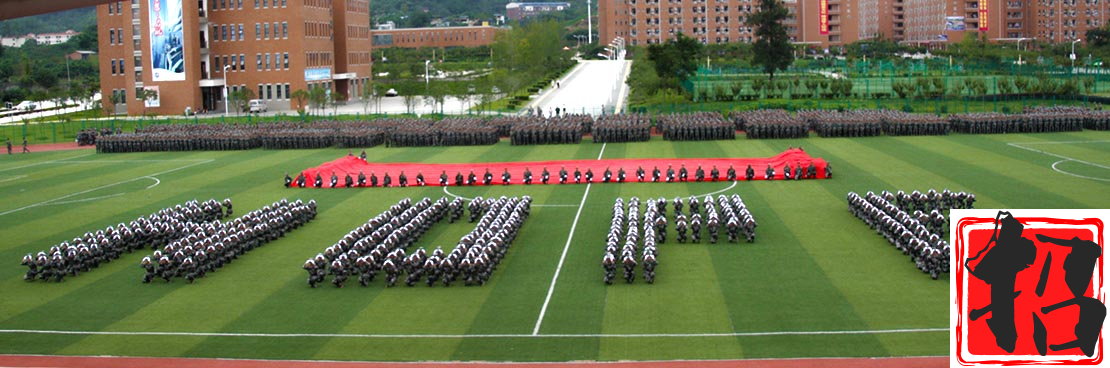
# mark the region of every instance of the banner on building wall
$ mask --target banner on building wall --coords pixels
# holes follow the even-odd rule
[[[828,0],[819,0],[819,35],[829,35],[829,21]]]
[[[946,18],[946,25],[945,29],[948,31],[966,31],[965,17],[961,16],[950,16]]]
[[[304,73],[306,82],[326,80],[332,79],[331,71],[330,68],[314,68],[310,69],[305,69]]]
[[[988,31],[988,1],[984,0],[980,0],[979,3],[979,31]]]
[[[152,63],[152,81],[158,82],[167,81],[182,81],[186,79],[184,66],[183,25],[182,0],[149,0],[148,14],[149,20],[150,59]]]
[[[139,96],[143,99],[145,108],[155,108],[160,107],[160,98],[161,100],[160,90],[158,86],[145,86],[143,91],[152,91],[154,93],[147,96]]]

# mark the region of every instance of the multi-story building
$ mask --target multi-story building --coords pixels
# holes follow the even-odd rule
[[[979,35],[993,41],[1014,41],[1029,39],[1059,43],[1083,38],[1086,31],[1106,25],[1110,0],[782,0],[792,17],[784,22],[793,42],[827,47],[846,44],[880,36],[903,43],[938,45],[962,40],[967,35]],[[704,43],[752,42],[751,27],[745,24],[748,15],[758,7],[759,0],[599,0],[598,5],[599,28],[602,44],[620,36],[632,45],[666,42],[679,31]]]
[[[469,27],[438,27],[416,28],[393,28],[383,27],[371,31],[373,42],[373,47],[378,48],[399,47],[403,48],[446,47],[472,47],[489,45],[495,41],[496,34],[504,29],[488,26],[473,26]]]
[[[114,106],[117,113],[138,114],[180,114],[188,108],[194,110],[223,111],[227,100],[224,93],[248,89],[275,110],[299,108],[291,97],[294,91],[323,86],[337,101],[357,97],[371,77],[369,0],[133,0],[113,2],[97,7],[102,91],[105,106]],[[157,99],[142,100],[142,92],[148,89],[156,91]]]
[[[4,47],[21,47],[26,41],[31,41],[41,45],[54,45],[64,43],[81,33],[72,30],[68,30],[60,33],[52,33],[30,34],[12,37],[3,37],[0,42]]]
[[[508,19],[514,20],[518,20],[546,13],[555,12],[560,12],[572,6],[567,2],[511,2],[506,5],[506,15]]]

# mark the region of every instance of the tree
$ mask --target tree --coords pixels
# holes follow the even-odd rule
[[[237,115],[242,112],[246,110],[247,103],[251,100],[255,99],[256,95],[253,89],[245,88],[241,88],[234,92],[229,96],[234,105]]]
[[[321,111],[326,108],[326,104],[328,103],[328,92],[322,87],[317,85],[309,90],[309,101],[312,108],[317,109]]]
[[[158,99],[158,92],[153,89],[147,89],[145,88],[141,90],[140,98],[143,102],[143,113],[144,117],[147,113],[146,111],[147,101],[153,101]]]
[[[368,114],[368,109],[372,99],[375,94],[372,90],[372,84],[368,85],[364,84],[360,92],[359,98],[363,105],[364,109],[364,114]]]
[[[299,114],[304,114],[306,110],[306,103],[309,99],[310,93],[302,89],[297,90],[292,92],[290,96],[296,104],[296,108]]]
[[[748,24],[755,28],[756,40],[753,47],[753,64],[760,65],[769,76],[772,81],[777,70],[784,70],[793,63],[793,56],[791,43],[786,28],[782,22],[790,17],[788,10],[780,0],[761,0],[757,11],[749,15]]]
[[[698,60],[702,59],[705,47],[694,39],[678,33],[676,38],[663,44],[653,44],[648,47],[648,57],[654,64],[657,76],[667,85],[677,88],[678,83],[693,76],[697,70]]]

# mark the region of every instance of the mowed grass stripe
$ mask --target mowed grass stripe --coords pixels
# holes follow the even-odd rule
[[[1062,179],[1066,176],[1055,173],[1049,169],[1018,158],[1026,154],[1044,156],[1035,153],[1014,148],[976,136],[950,136],[946,139],[932,140],[925,145],[918,139],[900,138],[895,141],[878,139],[872,146],[888,151],[893,156],[903,160],[913,160],[922,167],[937,174],[946,176],[963,186],[972,188],[978,199],[980,193],[996,199],[997,203],[986,201],[974,205],[978,208],[1006,207],[1013,208],[1077,208],[1083,206],[1069,189],[1077,189],[1086,184]],[[994,152],[1006,152],[1005,156]],[[1025,152],[1015,154],[1013,150]]]
[[[137,266],[137,254],[144,254],[146,250],[124,257],[109,264],[103,265],[97,271],[75,278],[68,278],[64,284],[23,283],[20,288],[37,291],[31,294],[38,295],[41,305],[29,304],[21,308],[35,308],[3,322],[5,326],[10,326],[21,321],[41,319],[33,316],[42,313],[50,314],[54,310],[64,310],[74,304],[74,300],[83,300],[89,295],[97,295],[103,288],[126,290],[130,288],[124,284],[137,285],[142,272]],[[87,329],[102,328],[124,317],[127,310],[137,310],[154,300],[150,299],[143,303],[139,300],[129,300],[129,303],[123,303],[121,307],[91,307],[94,311],[100,309],[110,310],[110,314],[120,317],[115,319],[105,318],[95,318],[83,321],[87,323],[99,323],[98,327],[74,323],[68,320],[71,315],[60,311],[64,316],[45,319],[51,321],[53,326],[62,329],[82,328]],[[171,191],[163,193],[187,199],[193,194],[183,194]],[[110,299],[92,298],[93,300],[111,304],[115,304],[119,299]],[[253,162],[227,161],[249,166],[260,166]],[[172,187],[182,191],[196,190],[191,186]],[[240,180],[237,176],[223,180]],[[52,292],[44,294],[44,289]],[[209,175],[209,179],[218,179]],[[146,290],[158,290],[153,287]],[[266,170],[264,166],[258,170]],[[265,157],[258,157],[259,161]],[[240,208],[240,215],[244,209]]]
[[[20,179],[0,182],[0,191],[33,189],[40,190],[68,185],[95,177],[121,178],[116,169],[118,167],[129,168],[142,165],[143,166],[159,164],[164,164],[168,166],[181,165],[196,162],[189,160],[182,161],[173,159],[162,162],[122,162],[118,160],[104,159],[111,156],[94,157],[88,158],[68,159],[26,168],[0,172],[0,181],[7,177],[26,176]]]
[[[278,247],[298,244],[301,240],[297,236],[301,228],[283,238],[254,250],[235,261],[197,281],[208,287],[200,287],[196,285],[182,286],[183,280],[174,280],[174,284],[165,284],[161,279],[143,287],[164,289],[169,291],[158,300],[109,326],[103,330],[122,331],[158,331],[162,328],[158,322],[170,317],[192,320],[189,331],[216,331],[239,313],[281,285],[272,282],[271,274],[259,271],[282,266],[273,262],[276,254],[289,251]],[[61,354],[85,355],[90,354],[123,354],[126,350],[115,350],[123,347],[116,344],[117,338],[99,335],[89,337],[57,352]],[[176,342],[161,350],[172,350],[173,355],[182,355],[191,346],[204,339],[189,338],[190,343]],[[248,191],[257,190],[274,184],[267,182],[257,182],[254,186],[242,188]]]
[[[1050,139],[1024,140],[1018,141],[1011,138],[1001,142],[1017,148],[1024,148],[1042,151],[1051,154],[1059,155],[1103,166],[1110,167],[1110,147],[1110,141],[1096,139],[1088,141],[1077,138],[1072,139],[1071,136],[1059,134],[1051,137],[1036,137]],[[1064,159],[1057,157],[1051,156],[1057,161]]]
[[[545,299],[568,236],[577,208],[573,207],[559,208],[533,208],[533,217],[526,222],[518,239],[527,239],[524,235],[535,236],[542,240],[527,243],[526,249],[517,249],[509,252],[513,259],[490,298],[486,300],[477,316],[470,323],[467,333],[476,334],[501,333],[527,333],[532,330]],[[506,350],[491,353],[486,343],[464,340],[457,347],[451,359],[470,360],[502,360],[500,354],[516,350],[516,346],[506,346]],[[556,285],[544,321],[545,325],[552,319],[556,301],[561,290],[565,290],[568,277],[575,277],[568,271],[578,244],[583,244],[581,230],[593,226],[578,226]],[[581,203],[587,189],[587,185],[557,184],[548,184],[552,187],[550,201],[561,203]],[[575,146],[557,146],[560,155],[566,155],[564,147],[575,148],[570,157],[535,157],[541,160],[570,159],[588,160],[597,158],[603,147],[607,148],[603,158],[609,158],[608,145],[582,144]],[[575,356],[596,356],[596,339],[588,339],[583,342],[558,351],[559,356],[569,358]],[[586,206],[593,202],[594,193],[600,187],[592,184]],[[559,168],[549,168],[553,177],[553,182],[557,182]],[[548,214],[558,217],[549,220],[536,216]],[[579,225],[589,224],[583,218],[579,218]],[[534,175],[543,172],[541,168],[534,171]],[[587,208],[582,208],[583,217],[588,212]],[[589,331],[601,331],[599,326]],[[573,168],[567,168],[572,176]],[[516,259],[527,259],[526,263]]]
[[[26,282],[17,277],[27,270],[21,266],[2,269],[0,273],[7,274],[0,284],[15,290],[25,289],[33,292],[25,295],[34,295],[35,299],[32,303],[16,298],[5,298],[0,304],[7,312],[2,317],[10,317],[20,313],[34,313],[31,309],[50,304],[62,303],[61,308],[71,303],[66,302],[67,292],[93,286],[111,273],[124,272],[132,272],[133,282],[137,283],[142,272],[137,268],[138,257],[150,250],[145,250],[130,254],[125,254],[119,259],[101,266],[93,272],[76,277],[67,278],[64,284],[46,284],[39,282]],[[143,201],[120,202],[107,200],[100,205],[121,209],[127,219],[132,219],[141,214],[148,214],[170,204],[160,205],[151,205],[151,203],[180,203],[188,199],[195,198],[194,194],[182,193],[194,190],[192,186],[168,186],[155,191],[159,198],[147,198]],[[94,212],[84,217],[97,222],[105,222],[112,224],[123,220],[112,217],[106,217]],[[0,252],[0,257],[17,259],[24,249],[17,249]],[[84,231],[66,230],[58,234],[80,234]],[[252,162],[229,161],[225,163],[239,162],[249,166]],[[74,213],[67,213],[66,216],[79,216]],[[56,319],[46,319],[54,323]],[[6,325],[7,321],[3,321],[0,325]],[[53,233],[50,237],[58,237]],[[66,326],[64,323],[57,326]],[[35,245],[23,245],[26,247]],[[52,220],[57,221],[61,218]]]
[[[741,313],[741,321],[734,321],[739,329],[758,331],[815,331],[868,330],[869,326],[850,301],[836,285],[834,278],[841,275],[831,274],[822,265],[821,257],[829,253],[820,249],[823,237],[807,232],[822,226],[812,223],[809,198],[813,196],[790,194],[802,191],[795,182],[771,182],[755,183],[754,191],[743,197],[759,223],[755,247],[770,247],[769,259],[759,264],[773,264],[781,266],[761,270],[754,264],[752,268],[764,280],[748,282],[738,287],[754,288],[753,295],[774,295],[778,298],[744,299],[746,311],[759,311],[759,313]],[[839,340],[835,343],[823,342],[824,350],[831,356],[854,354],[873,356],[885,356],[887,351],[873,335],[858,335]],[[751,341],[744,337],[737,337],[745,349],[745,357],[751,358],[777,356],[781,353],[772,345]]]
[[[840,290],[853,304],[857,313],[867,321],[869,329],[906,328],[933,328],[945,325],[947,308],[942,301],[948,296],[947,275],[942,275],[941,281],[935,281],[915,268],[908,257],[898,251],[861,221],[850,214],[844,196],[852,185],[862,185],[877,188],[890,188],[897,185],[875,177],[878,167],[870,167],[877,161],[888,163],[882,167],[894,165],[879,152],[874,152],[865,144],[838,146],[844,154],[877,158],[875,160],[857,161],[840,165],[839,175],[830,180],[799,183],[817,190],[808,197],[813,203],[809,213],[826,213],[826,216],[811,216],[799,220],[810,222],[805,231],[796,231],[800,237],[809,237],[803,243]],[[903,314],[895,312],[905,305],[917,303],[923,315],[912,323],[908,322]],[[815,145],[812,150],[831,160],[842,162],[844,158],[825,151],[823,145]],[[891,288],[887,277],[896,275],[906,280],[896,288]],[[829,231],[833,229],[856,229],[864,235],[847,231]],[[908,180],[900,176],[892,176],[887,180]],[[787,216],[795,217],[797,211],[791,211]],[[830,203],[832,207],[826,207],[820,203]]]

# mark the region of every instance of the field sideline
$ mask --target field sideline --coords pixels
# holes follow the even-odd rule
[[[347,150],[201,152],[98,155],[84,150],[5,156],[0,163],[0,298],[0,354],[33,354],[321,360],[426,361],[506,361],[641,360],[913,356],[948,355],[948,276],[934,282],[847,211],[844,199],[849,191],[945,188],[975,192],[977,208],[1110,208],[1110,131],[1077,133],[811,139],[762,141],[672,142],[656,139],[649,143],[512,146],[505,141],[495,146],[366,150],[371,160],[387,162],[483,162],[573,159],[680,157],[696,167],[698,157],[768,157],[796,145],[831,162],[835,179],[794,182],[552,185],[439,188],[331,190],[281,188],[281,177],[347,154]],[[307,288],[301,263],[403,197],[527,195],[532,195],[536,206],[505,259],[485,287],[385,287],[380,278],[369,287]],[[182,282],[141,284],[140,254],[132,254],[60,284],[22,281],[21,255],[188,200],[232,197],[238,215],[283,198],[317,199],[321,213],[311,224],[257,250],[190,286]],[[740,193],[760,224],[756,244],[674,244],[673,235],[661,246],[657,284],[602,284],[600,261],[614,198],[704,195]],[[472,223],[435,225],[415,246],[451,248]]]

